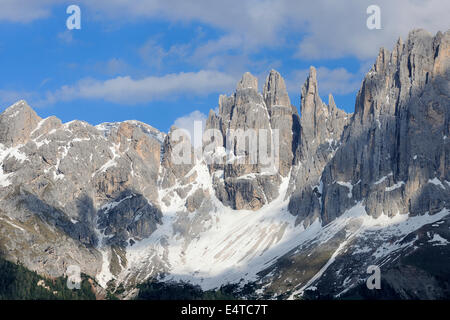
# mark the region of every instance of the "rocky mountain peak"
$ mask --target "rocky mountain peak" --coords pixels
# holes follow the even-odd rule
[[[315,68],[311,66],[306,80],[301,89],[301,120],[302,132],[304,135],[304,140],[313,140],[318,135],[321,128],[320,123],[325,121],[325,119],[328,115],[328,109],[321,99],[319,95],[317,80],[317,73]]]
[[[24,143],[29,139],[30,135],[42,119],[38,116],[34,110],[29,106],[25,100],[20,100],[6,109],[0,116],[0,143],[9,146],[13,146]]]
[[[258,90],[258,79],[249,72],[246,72],[242,77],[240,81],[239,81],[237,85],[236,90],[249,89]]]
[[[309,73],[306,80],[307,87],[316,88],[317,88],[317,71],[315,67],[314,66],[310,66],[309,71]]]
[[[408,42],[415,43],[422,41],[428,41],[432,39],[434,37],[433,36],[430,32],[426,30],[421,28],[411,30],[408,34]]]
[[[302,93],[304,90],[306,95],[306,93],[313,96],[314,96],[319,93],[318,92],[317,86],[318,88],[317,79],[317,71],[315,67],[314,66],[310,66],[309,73],[302,88]]]
[[[4,114],[7,115],[11,115],[12,113],[19,112],[23,111],[34,112],[34,111],[28,104],[25,100],[19,100],[7,108],[5,109]]]
[[[317,72],[315,67],[311,66],[307,77],[301,89],[301,115],[312,115],[316,112],[318,107],[322,107],[323,104],[319,96],[317,80]]]
[[[450,31],[443,33],[439,32],[433,37],[428,31],[418,29],[410,32],[405,43],[399,38],[392,51],[381,48],[373,66],[366,75],[356,98],[355,111],[356,117],[361,124],[368,125],[382,115],[393,115],[397,112],[396,107],[405,103],[431,83],[445,93],[448,89],[446,73],[448,78],[449,66],[448,58],[449,54]],[[444,78],[436,81],[436,77]]]
[[[331,115],[337,107],[335,103],[333,95],[330,92],[328,99],[328,108]]]
[[[263,96],[266,103],[268,109],[271,110],[272,106],[281,106],[290,107],[291,105],[289,97],[286,88],[285,82],[280,73],[272,69],[267,77],[263,90]]]

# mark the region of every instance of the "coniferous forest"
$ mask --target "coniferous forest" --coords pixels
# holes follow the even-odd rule
[[[0,257],[0,300],[95,300],[95,295],[86,275],[82,275],[82,281],[80,289],[76,289],[72,290],[67,287],[67,277],[60,277],[52,279],[42,277],[35,272],[29,270],[20,264],[16,264],[8,261]]]

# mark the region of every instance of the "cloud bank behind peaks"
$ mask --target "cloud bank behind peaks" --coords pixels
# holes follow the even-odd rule
[[[79,99],[99,99],[115,103],[130,105],[164,99],[176,95],[194,95],[199,96],[214,93],[222,92],[233,87],[236,81],[232,76],[218,71],[203,70],[196,72],[184,72],[169,74],[162,76],[151,76],[140,79],[134,79],[129,76],[120,76],[110,79],[102,81],[89,78],[81,80],[73,85],[66,85],[53,92],[48,92],[45,100],[43,104],[52,104],[59,101],[69,101]]]

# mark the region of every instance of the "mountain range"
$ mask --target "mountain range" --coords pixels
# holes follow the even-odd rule
[[[354,114],[338,109],[331,94],[326,102],[322,102],[314,66],[301,89],[300,111],[291,104],[284,79],[276,70],[270,71],[260,93],[257,78],[245,72],[231,96],[220,95],[216,111],[210,110],[205,128],[228,137],[230,130],[265,132],[279,140],[277,169],[272,171],[265,164],[231,161],[239,156],[234,144],[230,147],[222,140],[212,149],[197,153],[195,149],[189,163],[176,163],[173,156],[180,141],[174,126],[167,134],[136,120],[96,125],[77,120],[65,123],[53,116],[43,119],[23,100],[7,108],[0,116],[0,255],[48,278],[65,276],[69,266],[76,266],[98,283],[98,290],[109,290],[122,299],[132,299],[139,293],[139,285],[147,281],[187,282],[209,290],[232,284],[235,296],[254,299],[382,298],[389,299],[448,299],[450,295],[450,83],[450,30],[432,35],[424,30],[412,30],[405,41],[399,39],[391,51],[382,48],[357,93]],[[380,267],[381,289],[371,290],[366,287],[369,266]],[[243,152],[242,158],[248,161],[251,155]]]

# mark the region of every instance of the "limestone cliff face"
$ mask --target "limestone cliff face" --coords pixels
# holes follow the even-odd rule
[[[449,145],[447,139],[449,132],[450,102],[449,79],[449,50],[450,32],[439,33],[434,37],[424,30],[418,30],[410,33],[405,43],[400,39],[391,53],[382,48],[374,65],[365,78],[356,99],[355,112],[348,127],[344,132],[341,146],[333,158],[327,165],[321,180],[323,184],[322,213],[324,222],[329,222],[356,202],[363,201],[369,214],[377,217],[383,214],[390,216],[403,213],[415,215],[427,212],[434,213],[449,205],[450,198],[449,185]]]
[[[298,216],[297,222],[303,221],[306,226],[321,215],[322,205],[321,200],[322,186],[320,179],[325,166],[332,158],[336,150],[341,144],[341,138],[344,128],[349,122],[350,116],[336,107],[334,100],[331,94],[329,96],[329,101],[328,105],[322,102],[319,93],[315,68],[311,66],[309,75],[305,83],[302,87],[301,94],[300,142],[297,151],[297,161],[291,177],[289,196],[291,195],[289,206],[290,212]]]
[[[274,70],[271,70],[266,80],[264,87],[263,94],[270,118],[271,128],[279,130],[280,156],[279,171],[282,177],[286,177],[289,175],[291,168],[295,161],[295,155],[297,151],[300,135],[300,120],[296,108],[291,103],[286,88],[284,80],[279,73]]]
[[[343,297],[364,297],[390,299],[441,299],[449,296],[448,285],[450,279],[448,268],[450,191],[449,172],[450,74],[450,31],[443,33],[439,32],[434,36],[423,30],[413,30],[404,43],[400,38],[392,51],[381,49],[375,63],[365,77],[356,98],[354,115],[342,115],[345,121],[328,121],[338,134],[335,147],[323,152],[320,143],[329,139],[331,131],[321,119],[326,119],[329,114],[316,94],[315,73],[313,68],[302,90],[301,135],[299,167],[289,206],[291,212],[307,225],[319,217],[323,227],[333,229],[352,214],[364,213],[326,240],[316,240],[304,243],[263,272],[262,280],[267,291],[286,297],[286,292],[295,292],[315,298],[326,296]],[[365,288],[366,270],[369,265],[381,266],[382,290],[376,294]],[[313,270],[322,275],[316,279],[306,275]],[[364,220],[380,225],[375,228],[364,226]],[[410,220],[424,221],[413,228]],[[442,236],[444,240],[438,244],[433,240]],[[329,267],[323,269],[325,262]],[[431,265],[439,266],[434,270]]]
[[[259,158],[252,162],[251,154],[247,153],[237,154],[236,146],[238,142],[232,141],[229,146],[225,138],[219,147],[228,148],[228,152],[233,152],[234,156],[243,156],[243,164],[233,161],[226,162],[228,158],[224,158],[223,165],[215,163],[210,166],[211,173],[219,173],[221,178],[215,181],[215,188],[218,198],[224,203],[236,209],[246,209],[257,210],[278,196],[278,188],[282,178],[288,176],[294,161],[294,155],[298,144],[299,120],[295,107],[291,105],[284,81],[279,73],[272,70],[267,77],[262,94],[258,92],[257,79],[249,73],[245,74],[237,86],[236,91],[231,97],[221,96],[219,100],[219,111],[217,115],[211,110],[207,123],[206,128],[219,130],[223,137],[230,137],[230,132],[254,130],[255,134],[255,140],[246,140],[245,146],[248,151],[250,145],[258,144],[261,153],[261,139],[267,136],[267,154],[270,155],[271,148],[275,149],[274,140],[279,144],[274,155],[277,167],[270,163],[264,164]]]
[[[439,33],[434,37],[424,30],[417,30],[410,33],[405,44],[400,38],[391,54],[387,49],[381,49],[375,63],[366,76],[357,95],[354,114],[348,115],[336,108],[331,94],[327,107],[319,97],[315,69],[311,67],[310,74],[302,88],[301,111],[301,134],[298,167],[292,181],[292,194],[289,210],[307,224],[319,216],[325,225],[362,200],[368,213],[375,217],[385,214],[391,216],[401,213],[420,214],[439,211],[449,203],[448,176],[449,147],[447,141],[449,129],[449,32]]]

